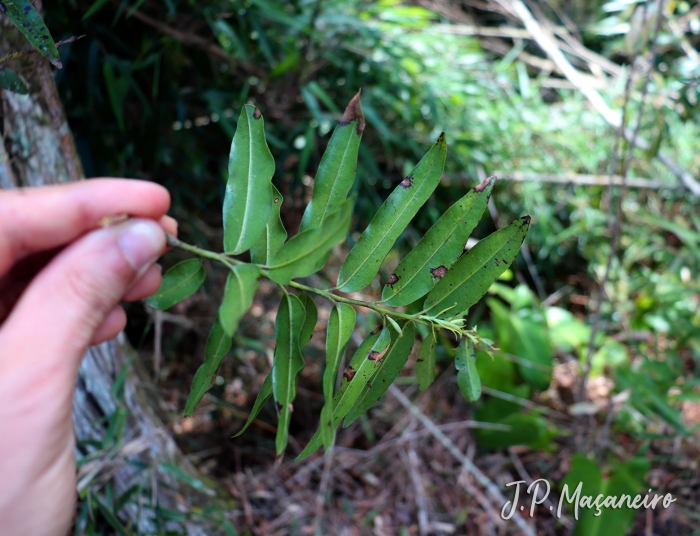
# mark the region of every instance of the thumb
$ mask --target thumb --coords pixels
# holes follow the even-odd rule
[[[47,377],[57,373],[62,378],[67,373],[74,378],[82,356],[99,328],[128,289],[166,249],[166,239],[163,229],[154,220],[132,219],[121,224],[92,231],[65,248],[34,278],[2,326],[0,338],[12,348],[20,352],[14,357],[22,359],[24,370],[33,370]],[[28,367],[27,359],[33,361],[34,369]]]

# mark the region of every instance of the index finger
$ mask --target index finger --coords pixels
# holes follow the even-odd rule
[[[17,261],[30,254],[58,247],[71,242],[86,232],[96,228],[104,218],[121,215],[158,219],[165,215],[170,205],[170,196],[166,189],[154,183],[129,179],[92,179],[84,182],[25,189],[0,191],[0,275],[7,271]]]

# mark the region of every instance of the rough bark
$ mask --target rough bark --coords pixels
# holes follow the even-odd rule
[[[101,445],[106,433],[105,420],[120,407],[126,407],[128,416],[121,443],[106,451],[84,446],[75,454],[86,462],[81,469],[79,487],[97,487],[108,480],[113,482],[116,497],[139,480],[151,484],[154,470],[161,484],[157,489],[159,504],[163,507],[182,510],[211,499],[182,485],[178,480],[158,469],[160,462],[172,463],[192,475],[196,472],[179,450],[154,409],[157,405],[157,391],[143,388],[151,382],[137,358],[129,368],[121,401],[111,392],[115,379],[134,352],[122,334],[112,341],[90,348],[87,352],[81,366],[74,399],[74,419],[78,441],[91,440]],[[11,67],[26,83],[31,93],[25,96],[0,90],[0,188],[37,186],[83,180],[84,175],[55,85],[51,65],[40,54],[31,54],[12,62]],[[28,44],[7,18],[0,15],[0,55],[28,49]],[[140,473],[127,461],[135,458],[153,470]],[[142,519],[138,524],[142,530],[149,532],[154,528],[151,520]]]

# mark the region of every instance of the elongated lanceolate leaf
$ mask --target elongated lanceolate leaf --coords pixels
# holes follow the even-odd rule
[[[28,89],[24,83],[16,73],[7,68],[0,69],[0,88],[23,95],[28,94]]]
[[[409,304],[428,293],[464,251],[464,246],[473,230],[478,223],[487,205],[496,177],[490,177],[471,191],[448,209],[404,259],[400,263],[384,288],[382,300],[390,306],[401,306]]]
[[[250,105],[245,105],[240,115],[230,151],[228,178],[223,206],[224,248],[227,253],[236,254],[246,251],[254,245],[265,229],[272,209],[273,193],[271,181],[275,168],[275,164],[266,142],[262,115],[258,109]]]
[[[331,249],[338,243],[344,240],[347,235],[351,221],[354,198],[349,198],[341,204],[340,208],[324,220],[322,226],[299,233],[287,242],[274,257],[269,267],[268,272],[269,278],[280,284],[288,284],[292,279],[309,275],[317,271],[320,263],[326,259]]]
[[[302,303],[305,310],[305,317],[300,336],[300,347],[303,349],[310,341],[313,335],[318,319],[318,310],[314,301],[308,294],[302,292],[298,296]]]
[[[338,302],[331,312],[327,327],[326,346],[326,363],[323,378],[323,391],[325,402],[321,415],[320,429],[324,446],[328,449],[332,445],[334,430],[332,423],[334,393],[339,366],[346,347],[352,335],[356,319],[356,311],[352,306]]]
[[[482,390],[480,377],[476,365],[476,357],[472,342],[467,339],[463,339],[460,343],[457,349],[455,359],[455,367],[458,372],[457,377],[457,381],[459,388],[466,400],[473,402],[479,399]]]
[[[283,197],[273,184],[272,209],[265,230],[251,248],[251,261],[256,264],[267,265],[283,245],[287,237],[287,232],[281,220],[280,213]]]
[[[343,379],[333,400],[334,411],[330,422],[326,422],[326,426],[329,426],[333,430],[339,425],[344,415],[340,415],[336,409],[339,401],[345,396],[345,392],[352,383],[357,373],[361,366],[367,359],[368,355],[380,337],[380,333],[375,333],[366,338],[356,351],[345,369],[343,373]],[[308,456],[317,450],[322,444],[321,427],[319,427],[303,451],[297,458],[298,461]]]
[[[477,302],[487,291],[496,278],[506,270],[515,259],[529,227],[530,216],[524,216],[485,238],[461,257],[435,286],[428,295],[424,305],[426,314],[446,318],[458,317]]]
[[[416,359],[416,374],[420,391],[427,389],[434,382],[436,355],[436,345],[435,332],[431,332],[422,343]]]
[[[285,293],[279,305],[275,327],[276,337],[275,353],[272,372],[272,388],[278,415],[278,426],[276,440],[276,449],[277,455],[281,455],[286,447],[288,438],[288,429],[291,418],[292,404],[296,394],[296,384],[297,376],[304,366],[304,362],[301,352],[299,340],[305,317],[304,306],[298,297]]]
[[[374,373],[366,384],[353,407],[346,417],[344,423],[346,427],[369,409],[383,396],[402,370],[411,352],[414,342],[416,329],[413,323],[409,322],[402,329],[401,334],[393,333],[391,346],[378,365]]]
[[[393,191],[381,207],[350,252],[341,268],[336,286],[343,292],[352,292],[360,290],[370,284],[379,270],[381,264],[400,235],[437,186],[443,171],[446,157],[446,140],[443,132],[434,145],[413,170]]]
[[[224,292],[224,297],[219,312],[219,319],[224,330],[229,336],[233,336],[243,315],[247,312],[251,305],[256,291],[258,287],[258,278],[260,274],[260,270],[257,266],[248,264],[240,264],[234,266],[229,274]]]
[[[360,103],[360,92],[358,92],[349,103],[342,117],[331,138],[319,165],[314,184],[312,198],[305,211],[301,222],[300,231],[319,227],[327,216],[334,212],[347,197],[355,178],[360,141],[365,127],[365,122]]]
[[[156,309],[163,310],[168,309],[191,295],[198,290],[205,279],[206,275],[203,265],[198,259],[190,259],[181,262],[169,269],[163,277],[161,285],[157,292],[146,300],[147,304]]]
[[[256,399],[247,421],[241,430],[232,437],[237,437],[244,433],[246,429],[250,426],[257,416],[266,402],[272,395],[272,372],[265,379]]]
[[[185,416],[191,416],[194,411],[206,392],[207,392],[223,358],[230,349],[232,345],[232,337],[225,332],[218,318],[217,318],[213,324],[206,343],[205,352],[205,361],[198,369],[194,377],[192,385],[185,408]]]
[[[55,66],[60,69],[62,65],[57,48],[51,35],[43,20],[29,0],[5,0],[0,2],[0,11],[4,12],[14,24],[33,46]]]

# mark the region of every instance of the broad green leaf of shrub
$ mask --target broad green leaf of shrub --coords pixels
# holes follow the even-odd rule
[[[528,229],[530,217],[526,216],[497,231],[482,240],[460,258],[442,277],[428,295],[425,302],[426,314],[444,318],[461,316],[485,294],[499,275],[509,267],[518,253]]]
[[[162,310],[168,309],[191,295],[197,291],[206,278],[206,274],[202,262],[198,259],[188,259],[177,264],[168,270],[163,277],[161,285],[157,292],[146,300],[147,304],[155,309]]]
[[[309,343],[313,335],[318,319],[318,309],[313,299],[307,294],[302,292],[298,296],[304,307],[305,311],[305,317],[300,336],[300,347],[303,348]]]
[[[278,456],[284,452],[288,439],[288,431],[291,418],[292,404],[296,395],[296,381],[298,375],[304,367],[304,362],[300,346],[300,338],[305,318],[305,311],[302,302],[295,296],[285,292],[280,303],[275,324],[276,345],[272,371],[272,389],[278,415],[278,424],[276,440],[276,451]]]
[[[333,430],[338,426],[353,404],[344,403],[343,414],[338,408],[340,403],[346,399],[346,394],[349,388],[353,384],[358,372],[362,369],[370,354],[377,347],[383,346],[389,342],[390,338],[387,328],[380,333],[372,334],[363,341],[354,354],[344,372],[341,384],[333,400],[333,414],[330,426]],[[307,457],[317,450],[322,445],[321,430],[320,426],[301,454],[297,457],[297,461],[301,460]],[[370,374],[364,374],[366,381]],[[367,366],[365,372],[371,371]],[[328,422],[323,425],[328,426]]]
[[[225,332],[218,317],[213,324],[208,337],[205,348],[205,361],[199,368],[195,374],[192,385],[185,408],[185,416],[191,416],[194,411],[206,392],[207,392],[223,358],[230,349],[232,345],[232,337]]]
[[[436,355],[436,341],[435,334],[432,330],[429,335],[424,339],[420,347],[416,360],[416,374],[420,390],[424,391],[433,383],[435,375]]]
[[[350,252],[341,268],[337,283],[339,290],[346,292],[358,291],[370,284],[379,270],[381,264],[401,234],[438,185],[443,171],[446,157],[446,140],[443,132],[434,145],[412,171],[394,190],[381,207]]]
[[[232,437],[237,437],[244,433],[246,429],[250,426],[257,416],[266,402],[272,395],[272,372],[265,379],[257,396],[254,405],[246,422],[242,429]]]
[[[0,88],[19,94],[24,95],[28,94],[28,89],[22,80],[11,69],[5,68],[0,70]]]
[[[339,366],[346,347],[353,333],[356,317],[356,311],[352,306],[338,302],[331,311],[327,327],[326,346],[326,363],[323,378],[323,391],[325,402],[322,409],[320,427],[322,440],[326,449],[330,448],[333,441],[334,427],[332,423],[335,385]]]
[[[390,386],[398,376],[406,363],[411,352],[415,339],[416,330],[413,322],[408,322],[402,329],[400,334],[392,330],[392,341],[389,349],[386,354],[378,363],[374,372],[366,384],[357,400],[345,419],[344,426],[346,427],[372,407],[386,392]]]
[[[224,292],[224,297],[219,310],[219,319],[225,332],[230,336],[234,334],[238,327],[239,321],[251,306],[255,293],[258,288],[258,278],[260,274],[260,270],[258,266],[247,264],[240,264],[235,266],[230,270]]]
[[[56,67],[60,69],[62,65],[57,48],[51,35],[43,20],[29,0],[6,0],[0,3],[0,11],[3,11],[20,31],[34,47]]]
[[[474,402],[480,398],[482,390],[481,380],[476,365],[476,356],[472,342],[468,339],[463,339],[460,343],[456,351],[455,360],[455,367],[457,370],[457,382],[461,392],[467,401]]]
[[[273,185],[272,207],[270,215],[264,231],[257,240],[251,247],[251,262],[262,265],[268,264],[283,245],[287,238],[287,232],[281,220],[280,213],[283,197],[275,186]]]
[[[275,170],[275,163],[265,139],[264,122],[261,112],[253,105],[245,105],[241,112],[231,146],[228,171],[228,178],[223,206],[224,246],[226,253],[239,254],[251,248],[256,242],[264,231],[272,211],[273,195],[271,180]]]
[[[301,232],[288,241],[273,258],[268,268],[267,273],[272,280],[280,284],[288,284],[292,279],[307,276],[319,270],[319,264],[324,263],[331,249],[346,238],[351,222],[354,199],[351,197],[343,202],[339,208],[324,220],[322,226]]]
[[[404,259],[400,263],[385,286],[382,295],[382,301],[391,306],[400,306],[407,305],[428,293],[464,251],[464,247],[471,233],[478,223],[485,209],[496,179],[492,176],[472,190],[447,210]]]
[[[339,208],[350,192],[355,178],[360,142],[365,126],[365,122],[360,103],[360,93],[358,92],[349,103],[329,142],[328,146],[322,158],[315,178],[313,191],[311,200],[305,209],[300,228],[300,232],[320,226],[325,218]]]

